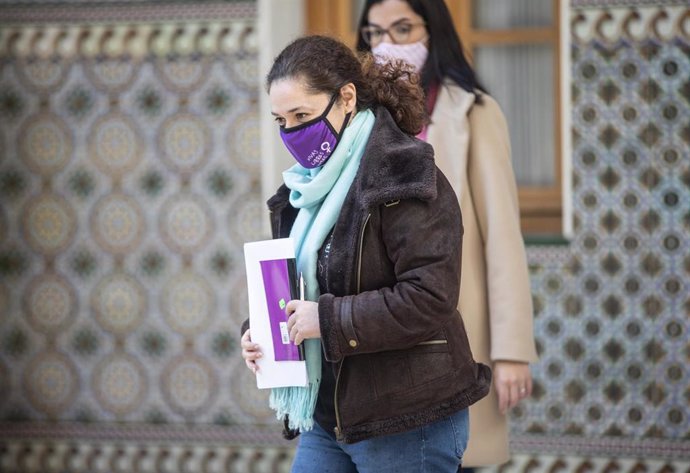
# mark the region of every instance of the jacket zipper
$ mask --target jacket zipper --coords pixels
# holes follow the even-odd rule
[[[357,274],[357,279],[356,277],[357,284],[356,293],[359,294],[361,282],[362,255],[364,234],[372,213],[369,213],[364,222],[360,234],[358,251]],[[338,404],[338,389],[340,376],[344,360],[342,360],[339,365],[336,380],[334,394],[334,403],[336,423],[335,433],[338,440],[342,439],[340,418]]]
[[[359,294],[361,289],[361,271],[362,261],[363,241],[365,230],[371,216],[371,213],[369,213],[366,218],[364,222],[360,236],[358,252],[357,280],[357,289],[356,293]]]
[[[341,432],[339,412],[338,405],[338,394],[337,394],[340,375],[342,370],[343,360],[339,364],[334,393],[334,404],[335,410],[336,426],[334,430],[336,435],[337,440],[342,440],[342,436]]]
[[[449,341],[440,339],[438,340],[432,340],[421,342],[417,344],[418,346],[423,345],[433,345],[448,344],[448,342]]]

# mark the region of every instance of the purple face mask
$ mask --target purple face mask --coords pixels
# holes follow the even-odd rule
[[[340,132],[336,132],[326,118],[338,95],[337,93],[330,101],[324,112],[318,117],[302,124],[289,128],[280,128],[280,135],[285,145],[299,164],[306,168],[314,168],[324,165],[335,149],[349,119],[350,113],[346,115]]]

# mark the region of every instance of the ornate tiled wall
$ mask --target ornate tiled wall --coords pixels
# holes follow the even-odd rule
[[[245,312],[241,244],[256,237],[260,224],[256,54],[252,44],[253,18],[229,18],[225,23],[186,25],[164,38],[164,24],[155,32],[149,25],[123,26],[97,31],[97,26],[56,32],[52,44],[37,33],[7,31],[0,84],[3,148],[0,172],[3,230],[1,259],[3,318],[0,336],[0,361],[8,392],[1,400],[0,417],[13,420],[152,421],[213,423],[254,421],[266,415],[256,403],[237,391],[241,385],[236,348],[238,318]],[[134,48],[157,42],[161,53],[136,55]],[[217,49],[204,52],[201,41]],[[60,47],[75,49],[62,56]],[[36,48],[22,55],[21,47]],[[207,29],[203,36],[194,27]]]
[[[263,216],[259,190],[255,3],[248,1],[208,2],[72,1],[69,9],[52,2],[0,2],[0,472],[287,472],[293,447],[279,440],[279,429],[237,355],[237,325],[245,315],[241,243],[261,237]],[[690,472],[690,137],[690,4],[676,0],[571,0],[574,239],[566,246],[528,247],[541,361],[534,365],[535,395],[512,414],[513,459],[500,471]]]
[[[571,43],[574,237],[567,247],[532,247],[528,249],[536,314],[536,332],[541,359],[534,367],[535,391],[533,398],[512,414],[512,436],[515,458],[503,471],[690,471],[690,5],[686,2],[666,2],[664,7],[648,5],[656,2],[608,2],[604,9],[594,1],[573,2]]]
[[[272,456],[279,464],[283,455],[278,430],[262,431],[261,425],[272,420],[264,392],[258,392],[237,351],[238,328],[247,313],[242,243],[262,237],[263,206],[260,195],[256,6],[254,2],[76,2],[38,6],[30,3],[0,3],[0,347],[0,471],[52,471],[48,465],[81,472],[49,457],[62,451],[58,439],[82,439],[85,450],[74,459],[94,471],[110,461],[116,439],[141,447],[151,442],[167,442],[149,451],[141,466],[122,467],[126,471],[147,471],[146,462],[167,460],[173,468],[184,463],[173,446],[188,442],[220,446],[206,463],[232,465],[253,456],[231,446],[250,443],[277,444]],[[198,452],[182,452],[191,464]]]

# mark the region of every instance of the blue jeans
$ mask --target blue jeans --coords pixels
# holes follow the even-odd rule
[[[377,437],[351,444],[337,443],[334,433],[327,432],[315,423],[313,430],[301,433],[292,469],[292,473],[432,473],[457,473],[468,440],[469,424],[468,411],[465,409],[433,423],[400,433]]]

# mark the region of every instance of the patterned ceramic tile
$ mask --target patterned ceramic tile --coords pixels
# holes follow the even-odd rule
[[[83,52],[70,56],[29,54],[4,55],[0,78],[2,157],[0,164],[0,224],[1,309],[0,329],[1,421],[11,421],[131,421],[212,423],[217,422],[269,422],[267,403],[231,395],[255,389],[249,377],[232,376],[237,364],[237,320],[245,316],[231,313],[231,307],[245,307],[246,291],[231,290],[243,277],[241,243],[265,236],[257,219],[264,218],[258,187],[259,171],[254,147],[258,140],[256,52],[223,36],[231,31],[249,41],[251,24],[240,15],[235,19],[203,25],[223,48],[180,52],[146,25],[111,30],[111,39],[127,33],[132,38],[155,34],[169,44],[169,54],[133,54],[132,43],[112,43],[120,46],[93,55],[66,33],[64,47]],[[197,15],[212,7],[230,12],[255,11],[253,2],[200,5]],[[114,3],[89,10],[98,16],[120,6]],[[160,16],[190,6],[180,2],[159,12]],[[32,30],[18,30],[18,42]],[[189,24],[178,39],[197,28]]]
[[[574,190],[572,197],[577,229],[569,247],[561,249],[560,260],[553,260],[553,249],[529,248],[533,290],[537,306],[536,331],[542,359],[533,367],[538,394],[512,415],[512,437],[515,450],[532,452],[563,451],[566,443],[577,445],[576,453],[669,458],[686,461],[690,455],[689,405],[688,335],[687,270],[681,262],[688,259],[690,240],[684,218],[690,207],[690,193],[683,177],[690,168],[690,151],[683,132],[690,123],[690,104],[684,86],[690,76],[690,39],[685,28],[690,9],[686,7],[591,10],[584,16],[574,10],[574,33],[571,47],[574,100],[572,105]],[[605,36],[595,26],[601,21],[613,21]],[[633,34],[628,19],[638,22]],[[656,25],[663,18],[672,28]]]
[[[154,8],[146,2],[74,2],[71,10],[28,2],[0,2],[0,15],[17,54],[3,57],[0,69],[0,314],[0,471],[60,471],[138,471],[288,471],[293,445],[282,442],[264,391],[258,393],[237,352],[237,328],[247,313],[241,244],[262,237],[265,214],[259,191],[258,65],[253,32],[255,2],[166,2]],[[688,462],[690,366],[688,282],[690,278],[690,49],[688,2],[632,0],[572,0],[573,196],[576,234],[568,247],[528,247],[540,361],[534,365],[535,395],[512,413],[513,460],[499,471],[687,471]],[[55,21],[70,17],[80,29],[22,30],[22,21]],[[87,24],[106,18],[115,26],[98,29]],[[189,18],[189,27],[177,29],[178,18]]]

